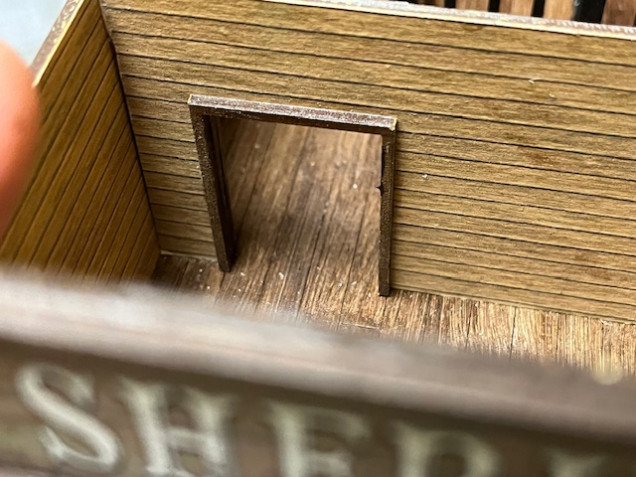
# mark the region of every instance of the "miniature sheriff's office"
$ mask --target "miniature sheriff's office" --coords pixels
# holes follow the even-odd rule
[[[367,0],[70,0],[31,67],[43,106],[36,169],[0,247],[0,375],[0,468],[8,475],[295,476],[636,477],[636,383],[636,48],[635,1],[573,2],[558,0],[456,0],[429,5]],[[305,329],[299,321],[330,330]],[[557,368],[555,362],[584,369]]]

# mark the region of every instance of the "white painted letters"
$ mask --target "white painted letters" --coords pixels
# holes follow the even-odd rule
[[[601,456],[575,456],[556,450],[550,450],[547,452],[549,472],[550,477],[602,477],[601,468],[605,459]]]
[[[451,431],[428,431],[414,428],[401,422],[394,425],[396,432],[396,445],[398,452],[398,476],[403,477],[427,477],[432,476],[430,468],[433,458],[444,453],[451,453],[462,458],[465,463],[463,477],[495,477],[499,475],[499,457],[492,448],[488,445],[472,435],[461,432]]]
[[[246,401],[261,413],[233,413],[234,403],[243,396],[207,393],[187,386],[158,382],[144,382],[122,377],[114,382],[112,378],[102,379],[96,390],[91,377],[47,363],[30,363],[16,370],[15,385],[25,407],[44,422],[37,432],[55,471],[64,472],[71,467],[82,475],[143,475],[155,477],[242,477],[271,471],[272,463],[262,464],[263,452],[276,452],[282,477],[353,477],[356,470],[364,469],[372,475],[407,477],[432,477],[443,470],[435,462],[441,455],[454,456],[461,464],[460,477],[503,477],[513,473],[526,475],[518,470],[527,464],[533,467],[527,474],[551,477],[601,477],[607,475],[629,475],[629,470],[618,474],[614,469],[631,463],[614,462],[611,449],[604,447],[606,454],[577,454],[568,449],[546,448],[543,441],[519,439],[519,456],[515,448],[493,446],[475,434],[456,430],[452,427],[427,429],[399,421],[390,421],[388,416],[368,422],[363,417],[344,411],[273,401],[264,396]],[[124,449],[113,430],[97,419],[94,408],[100,391],[101,410],[99,414],[119,428],[128,448]],[[261,427],[265,418],[274,432],[257,433],[255,437],[247,432],[255,422]],[[387,430],[392,438],[390,460],[383,454],[369,455],[379,449],[386,453]],[[134,430],[143,450],[140,455],[130,430]],[[243,460],[238,465],[234,453],[237,448]],[[112,411],[127,405],[129,413]],[[33,429],[32,418],[26,414],[29,429]],[[376,470],[376,456],[384,459]],[[119,394],[126,404],[115,398]],[[371,433],[381,428],[379,435]],[[129,452],[126,462],[124,451]]]
[[[336,477],[348,477],[353,475],[352,468],[353,455],[346,448],[332,451],[320,451],[311,447],[311,436],[317,431],[326,431],[342,437],[347,445],[353,445],[364,438],[368,438],[370,433],[366,423],[360,418],[347,412],[270,402],[271,420],[277,435],[282,472],[284,477],[309,477],[313,475]]]
[[[93,473],[110,473],[115,469],[121,458],[120,444],[117,438],[111,430],[84,410],[95,404],[95,398],[91,379],[71,372],[58,366],[42,363],[25,365],[18,372],[16,378],[16,387],[25,405],[49,425],[44,426],[41,436],[41,440],[48,454],[54,462],[71,466],[78,470]],[[74,449],[65,442],[52,427],[83,441],[94,453],[88,454]],[[59,394],[55,393],[53,389],[67,396],[70,402],[65,401]]]
[[[198,429],[172,426],[169,422],[167,392],[175,389],[163,384],[157,383],[148,384],[124,378],[122,382],[124,394],[136,423],[139,435],[146,452],[148,474],[154,477],[192,477],[191,473],[185,470],[180,463],[175,451],[186,451],[200,456],[208,477],[225,477],[233,475],[227,423],[230,409],[230,398],[211,396],[190,388],[181,388],[179,403],[182,409],[188,411]]]

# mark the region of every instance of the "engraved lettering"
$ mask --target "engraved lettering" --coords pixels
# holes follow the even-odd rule
[[[460,477],[492,477],[500,475],[499,457],[490,446],[479,439],[466,433],[453,431],[427,431],[418,429],[402,423],[396,423],[395,426],[398,451],[398,476],[403,477],[432,477],[431,465],[434,458],[445,453],[452,454],[462,458],[465,464],[463,473]]]
[[[231,399],[226,396],[211,396],[187,387],[179,388],[179,406],[189,413],[198,429],[173,426],[169,422],[167,394],[176,390],[160,383],[148,384],[124,378],[122,382],[124,396],[133,415],[146,453],[148,474],[154,477],[192,477],[191,473],[184,469],[174,451],[185,451],[199,455],[208,477],[224,477],[233,475],[233,467],[228,446],[227,423],[231,408]]]
[[[601,470],[605,460],[603,456],[596,455],[590,456],[577,456],[553,449],[546,451],[547,456],[549,472],[550,477],[599,477],[602,475]]]
[[[57,366],[41,363],[25,365],[18,372],[16,378],[16,387],[25,405],[49,425],[43,427],[40,438],[42,443],[51,459],[57,464],[66,464],[78,470],[93,473],[111,473],[121,460],[121,447],[118,439],[110,429],[86,412],[96,403],[91,378],[76,374]],[[73,448],[65,442],[54,428],[81,441],[93,452],[89,454]],[[66,395],[68,402],[52,390],[54,389]]]
[[[370,433],[366,423],[359,417],[346,412],[271,402],[270,406],[271,414],[271,421],[275,429],[279,446],[279,452],[282,470],[285,477],[308,477],[316,475],[335,477],[347,477],[352,476],[352,465],[353,457],[350,451],[345,448],[329,451],[312,448],[312,434],[316,432],[330,432],[344,439],[346,445],[352,446],[361,440],[369,437]]]

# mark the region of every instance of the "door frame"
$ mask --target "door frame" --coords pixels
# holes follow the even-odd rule
[[[236,257],[236,242],[222,156],[219,119],[247,119],[375,134],[381,135],[382,141],[380,193],[380,226],[378,272],[378,290],[380,295],[387,296],[390,292],[391,235],[393,219],[394,165],[397,117],[332,109],[328,109],[201,95],[191,95],[188,102],[211,224],[219,268],[225,272],[230,272]]]

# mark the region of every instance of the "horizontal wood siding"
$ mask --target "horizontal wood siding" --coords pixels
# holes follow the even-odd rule
[[[0,258],[5,265],[45,270],[55,273],[63,272],[111,280],[148,277],[152,272],[159,254],[159,250],[113,50],[109,41],[97,0],[84,0],[68,6],[64,13],[68,18],[55,42],[47,46],[52,49],[46,62],[36,74],[36,82],[41,95],[43,115],[36,171],[8,232],[0,247]]]
[[[101,0],[106,21],[115,45],[162,246],[174,252],[213,256],[213,247],[187,105],[190,93],[394,115],[398,120],[392,284],[399,288],[464,295],[630,320],[636,319],[636,131],[636,29],[498,21],[428,8],[401,14],[376,4],[374,12],[303,5],[311,2],[176,0]]]

